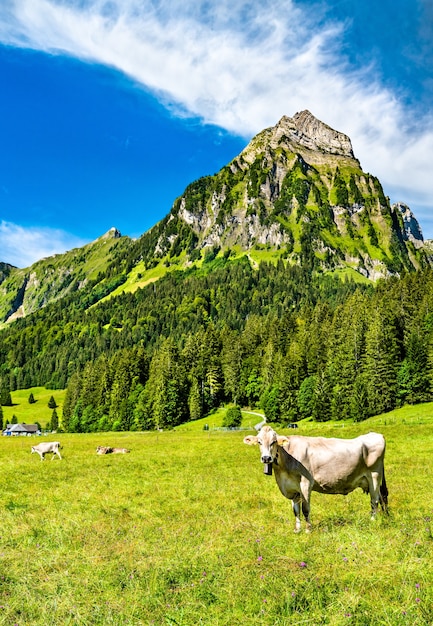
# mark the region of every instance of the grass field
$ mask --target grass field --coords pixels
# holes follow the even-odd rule
[[[433,405],[405,408],[359,425],[301,423],[298,433],[351,437],[375,428],[387,436],[386,476],[390,495],[390,516],[369,521],[369,499],[359,490],[345,497],[312,494],[312,534],[295,535],[290,503],[281,496],[273,477],[264,476],[257,448],[246,447],[242,442],[245,432],[203,431],[203,423],[188,424],[174,431],[159,433],[58,434],[64,459],[43,462],[30,452],[31,445],[45,438],[0,437],[0,456],[2,525],[0,535],[0,625],[148,625],[193,626],[200,624],[223,626],[308,624],[313,625],[433,625],[433,504],[430,485],[433,468]],[[132,449],[129,455],[96,456],[96,445],[116,445]],[[248,426],[259,421],[255,415],[244,415]],[[209,425],[219,425],[219,414],[208,418]]]
[[[47,406],[52,395],[58,406],[56,409],[59,419],[61,419],[63,403],[66,391],[64,390],[49,390],[43,387],[36,387],[29,389],[15,391],[11,393],[12,401],[12,406],[2,406],[4,424],[11,422],[14,415],[19,423],[33,424],[38,422],[44,430],[46,425],[50,422],[53,410]],[[31,392],[33,394],[35,402],[30,405],[28,401]]]

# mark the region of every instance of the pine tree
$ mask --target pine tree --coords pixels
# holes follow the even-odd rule
[[[339,420],[353,418],[352,409],[357,405],[352,403],[352,397],[354,393],[354,386],[358,376],[362,373],[365,362],[365,348],[368,313],[368,303],[362,294],[357,293],[347,299],[345,303],[336,309],[329,339],[329,353],[327,369],[332,376],[335,385],[332,395],[332,417]]]
[[[34,404],[36,401],[32,392],[31,392],[28,399],[28,403],[30,404]]]
[[[155,353],[152,359],[149,372],[149,377],[145,389],[150,402],[153,425],[156,429],[172,427],[188,420],[188,389],[186,373],[175,345],[171,339],[167,339]]]
[[[300,414],[304,418],[308,417],[312,417],[315,411],[316,390],[317,378],[316,376],[310,376],[305,378],[300,386],[298,396],[298,406]]]
[[[241,381],[242,363],[243,355],[238,333],[227,329],[224,333],[223,338],[223,344],[221,356],[221,362],[224,382],[225,393],[235,405],[242,401],[241,394]]]
[[[0,405],[5,406],[12,406],[12,400],[11,395],[8,384],[3,380],[0,383]]]
[[[366,349],[365,372],[366,377],[369,409],[372,415],[383,413],[393,409],[396,405],[397,388],[398,344],[397,332],[392,313],[377,307],[370,312],[369,326],[366,335]]]
[[[196,377],[192,381],[190,388],[188,400],[189,414],[191,420],[196,420],[202,417],[202,409],[201,394],[199,386],[199,382]]]
[[[415,329],[410,335],[407,342],[406,351],[406,357],[403,361],[398,371],[398,395],[401,403],[407,402],[411,404],[427,401],[431,399],[431,390],[432,386],[430,381],[428,369],[428,348],[427,341],[421,338],[420,334]]]
[[[58,406],[54,398],[55,397],[51,395],[51,396],[48,402],[48,408],[54,409],[58,407]]]
[[[50,424],[50,427],[52,431],[58,431],[59,421],[57,413],[56,408],[55,407],[52,412]]]
[[[79,400],[81,388],[81,376],[79,370],[72,375],[72,376],[68,384],[63,405],[62,424],[63,429],[67,432],[74,432],[72,429],[72,418],[76,406]]]

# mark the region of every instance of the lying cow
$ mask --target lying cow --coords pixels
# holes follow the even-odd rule
[[[388,493],[384,472],[385,439],[381,434],[371,433],[352,439],[345,439],[299,436],[279,436],[270,426],[264,425],[257,436],[246,436],[243,443],[250,445],[259,445],[262,463],[269,465],[269,474],[274,470],[277,484],[282,494],[291,500],[296,521],[295,532],[300,532],[301,526],[300,514],[301,508],[306,521],[306,531],[311,531],[310,512],[310,496],[312,491],[327,494],[339,494],[346,495],[358,487],[370,495],[372,519],[376,514],[379,501],[383,510],[388,513],[387,500]]]
[[[98,446],[96,450],[96,453],[99,455],[107,454],[112,452],[112,448],[111,447],[103,446]]]
[[[129,453],[130,451],[129,449],[103,446],[98,446],[96,450],[96,453],[100,455],[114,453],[114,454],[119,453]]]
[[[52,457],[51,460],[53,460],[56,454],[57,454],[60,459],[62,459],[59,449],[61,448],[60,442],[43,442],[37,445],[31,447],[31,453],[38,453],[40,456],[42,462],[45,458],[45,454],[52,453]]]

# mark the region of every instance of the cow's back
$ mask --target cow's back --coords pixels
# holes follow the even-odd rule
[[[296,435],[288,437],[282,448],[299,463],[300,474],[304,473],[310,479],[313,491],[334,494],[348,494],[357,487],[367,488],[368,484],[365,477],[371,469],[377,466],[379,471],[383,466],[384,442],[383,436],[375,433],[370,433],[353,439],[348,439],[300,436]]]
[[[44,453],[52,452],[57,451],[60,446],[60,442],[41,442],[41,443],[34,446],[32,448],[37,451]]]

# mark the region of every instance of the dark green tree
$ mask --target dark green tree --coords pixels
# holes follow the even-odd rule
[[[228,408],[223,418],[222,426],[228,428],[236,428],[240,426],[242,422],[242,417],[241,408],[238,406],[233,406]]]
[[[34,397],[34,393],[33,395],[32,391],[29,395],[28,402],[30,404],[34,404],[36,401]]]
[[[279,422],[281,413],[280,408],[280,394],[278,386],[269,386],[263,393],[260,399],[260,407],[263,411],[268,421],[275,422]]]
[[[57,431],[59,426],[59,422],[58,415],[55,407],[52,412],[50,424],[50,427],[52,431]]]
[[[197,378],[193,378],[190,387],[188,400],[189,414],[191,420],[196,420],[202,417],[202,400],[201,402],[202,395],[199,386],[199,382]]]
[[[48,408],[54,409],[58,407],[58,406],[54,398],[55,397],[51,395],[51,396],[48,402]]]
[[[5,406],[12,406],[12,401],[11,394],[9,388],[9,386],[3,381],[1,381],[0,394],[0,405]]]
[[[150,365],[149,378],[146,385],[147,396],[150,403],[153,428],[170,428],[188,420],[189,415],[188,402],[188,391],[187,376],[177,349],[173,341],[168,338],[154,355]]]
[[[305,378],[301,384],[299,389],[298,400],[298,406],[300,414],[303,418],[312,417],[315,411],[316,392],[317,376],[310,376]]]
[[[408,338],[406,352],[407,356],[400,365],[397,376],[398,394],[399,400],[401,404],[406,402],[412,404],[420,402],[425,402],[431,398],[431,386],[428,368],[428,345],[426,341],[420,337],[419,333],[414,330]]]
[[[360,422],[368,418],[370,413],[368,401],[368,391],[367,382],[364,374],[359,374],[354,383],[351,396],[351,416],[355,422]]]
[[[376,308],[370,311],[369,324],[366,335],[366,347],[365,370],[370,414],[374,415],[389,411],[395,408],[397,395],[397,371],[399,362],[398,355],[398,334],[393,313],[389,310],[384,310],[382,302]]]

